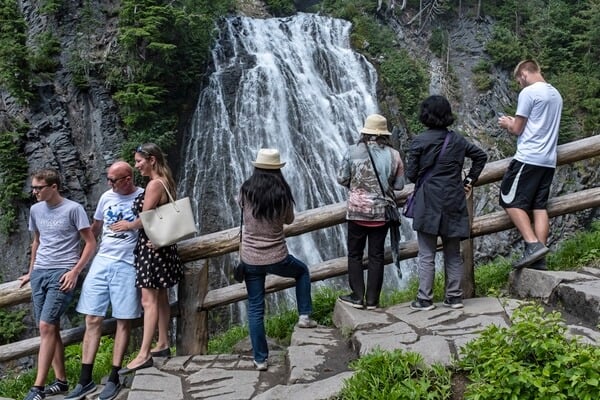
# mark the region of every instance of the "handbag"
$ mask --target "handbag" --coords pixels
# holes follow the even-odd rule
[[[233,276],[236,281],[240,283],[244,282],[245,276],[245,264],[241,260],[242,235],[243,215],[243,201],[242,203],[240,219],[240,226],[239,239],[240,237],[239,250],[240,258],[238,263],[233,267]]]
[[[165,188],[169,198],[169,202],[150,210],[142,211],[139,215],[142,222],[143,228],[146,234],[154,246],[158,248],[174,244],[181,240],[194,236],[197,232],[195,221],[189,197],[182,198],[175,201],[164,183],[159,179]]]
[[[415,195],[417,191],[424,183],[430,176],[434,169],[440,157],[444,154],[450,139],[450,131],[448,131],[445,138],[442,148],[435,161],[433,165],[429,167],[425,174],[418,180],[412,193],[410,193],[405,202],[403,209],[403,215],[408,218],[414,218],[414,213]]]
[[[383,196],[387,202],[384,212],[386,222],[392,227],[400,226],[401,222],[400,214],[396,205],[395,200],[391,200],[387,198],[383,189],[380,178],[373,159],[370,151],[368,145],[366,145],[368,154],[379,185],[381,191]],[[394,198],[394,196],[391,197]]]

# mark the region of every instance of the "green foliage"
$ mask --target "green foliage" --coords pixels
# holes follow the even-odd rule
[[[490,263],[476,267],[475,272],[475,288],[477,297],[483,297],[495,294],[506,287],[511,269],[511,260],[500,257]]]
[[[240,341],[245,338],[249,335],[248,327],[246,325],[242,326],[238,326],[231,327],[231,328],[224,332],[214,336],[209,339],[208,346],[208,354],[222,354],[231,353],[231,349]]]
[[[45,72],[55,72],[59,65],[60,64],[58,58],[61,49],[59,40],[51,32],[41,32],[35,39],[35,48],[33,54],[30,55],[30,65],[31,69],[34,73]]]
[[[16,0],[0,0],[0,38],[0,85],[4,86],[11,96],[15,97],[21,104],[27,104],[33,97],[31,82],[31,76],[28,61],[28,51],[26,45],[27,36],[26,35],[27,30],[25,21],[19,10],[18,5]]]
[[[26,328],[25,324],[23,323],[23,319],[27,313],[25,310],[16,311],[12,311],[12,312],[0,309],[0,344],[4,345],[12,342],[17,340]]]
[[[120,25],[118,39],[120,52],[114,60],[110,60],[111,67],[107,74],[107,83],[116,90],[114,97],[119,104],[121,117],[129,134],[128,141],[124,144],[124,148],[133,148],[143,142],[172,143],[171,135],[178,125],[178,117],[191,94],[196,90],[198,77],[202,75],[204,66],[207,60],[215,29],[214,23],[217,18],[233,8],[234,2],[230,0],[215,2],[207,0],[199,1],[188,0],[171,2],[156,0],[123,0],[121,4],[119,19]],[[131,159],[131,153],[127,153],[127,159]]]
[[[388,351],[376,350],[352,362],[350,367],[356,371],[354,375],[345,381],[344,386],[337,399],[342,400],[350,400],[369,399],[374,400],[405,399],[429,399],[434,400],[451,399],[451,373],[442,366],[436,365],[430,367],[425,364],[421,355],[413,352],[405,352],[401,350]]]
[[[447,46],[448,36],[447,32],[439,28],[432,29],[430,40],[429,38],[429,48],[437,57],[442,58],[445,54],[447,50]]]
[[[500,328],[495,325],[488,326],[478,338],[468,343],[461,351],[463,355],[458,364],[461,369],[469,374],[471,384],[467,386],[465,399],[503,400],[508,399],[530,400],[539,399],[593,399],[598,397],[600,381],[600,366],[597,361],[600,356],[600,347],[580,344],[576,341],[565,337],[566,328],[558,312],[544,314],[542,306],[529,304],[514,311],[512,325],[508,328]]]
[[[60,8],[62,5],[63,1],[61,0],[42,0],[40,3],[40,11],[41,13],[51,15],[57,13]]]
[[[295,325],[298,320],[298,315],[296,311],[288,309],[271,316],[265,320],[265,329],[267,336],[281,340],[286,345],[290,343],[291,336]]]
[[[266,6],[268,11],[273,15],[279,17],[293,15],[296,11],[295,3],[291,0],[263,0]]]
[[[511,71],[518,62],[525,58],[535,58],[541,65],[546,79],[557,87],[563,96],[564,104],[560,136],[561,142],[598,133],[600,118],[600,70],[596,67],[600,56],[600,0],[583,1],[555,0],[511,0],[503,2],[496,2],[497,6],[490,9],[497,20],[493,37],[486,47],[494,62],[501,67]]]
[[[10,375],[0,380],[0,392],[2,396],[16,399],[20,399],[25,397],[30,388],[34,383],[36,375],[36,370],[32,369],[23,373]],[[104,336],[101,339],[94,365],[93,374],[93,381],[99,382],[110,373],[112,366],[112,352],[114,341],[112,338]],[[81,368],[81,344],[76,344],[65,347],[65,366],[68,383],[69,381],[72,387],[79,379]],[[46,382],[52,382],[55,378],[54,373],[51,368]]]
[[[328,326],[333,326],[332,316],[335,304],[339,296],[346,292],[339,290],[334,290],[332,287],[322,286],[313,292],[312,299],[313,311],[311,316],[319,325]]]
[[[556,252],[548,254],[548,268],[553,269],[568,270],[577,269],[586,266],[600,264],[600,222],[598,220],[592,224],[591,230],[586,232],[578,232],[574,237],[562,242]]]
[[[23,186],[27,179],[27,160],[23,152],[24,136],[26,129],[26,125],[21,125],[10,131],[0,131],[0,138],[0,231],[4,234],[9,234],[17,230],[18,226],[15,222],[17,217],[17,205],[19,201],[27,198],[27,196],[23,191]]]

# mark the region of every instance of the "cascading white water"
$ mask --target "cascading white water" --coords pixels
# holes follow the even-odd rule
[[[287,164],[282,170],[292,189],[296,202],[296,212],[346,200],[346,189],[336,183],[336,173],[343,154],[349,144],[356,141],[365,116],[378,111],[375,97],[377,74],[366,59],[352,50],[349,43],[350,23],[342,20],[309,14],[299,14],[291,18],[257,19],[241,17],[230,18],[221,23],[217,43],[212,53],[213,69],[200,96],[187,138],[184,142],[182,172],[179,186],[182,192],[198,200],[197,219],[201,234],[239,226],[239,208],[236,203],[236,196],[242,183],[253,172],[252,162],[260,148],[269,147],[278,148]],[[346,254],[344,227],[335,227],[287,239],[290,251],[310,265]],[[223,268],[216,268],[223,273],[219,279],[212,275],[211,280],[223,285],[229,282]]]

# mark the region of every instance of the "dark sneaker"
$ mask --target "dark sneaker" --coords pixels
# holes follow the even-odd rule
[[[24,400],[42,400],[46,397],[43,391],[38,389],[39,388],[31,388]]]
[[[341,302],[351,306],[355,308],[362,309],[363,307],[363,301],[359,299],[356,299],[353,294],[348,294],[350,295],[343,295],[338,297]]]
[[[78,383],[72,391],[68,395],[64,397],[64,400],[79,400],[83,399],[86,395],[91,393],[96,390],[96,384],[92,381],[84,386]]]
[[[529,265],[527,268],[537,270],[544,271],[548,271],[545,258],[542,258],[538,260]]]
[[[455,309],[459,309],[464,307],[462,300],[460,297],[450,297],[452,298],[447,298],[443,301],[443,305],[450,308]]]
[[[367,304],[366,307],[367,310],[376,310],[378,307],[378,305],[376,304]]]
[[[420,310],[427,311],[435,309],[435,306],[432,301],[417,299],[410,304],[410,308],[414,310]]]
[[[98,398],[98,400],[111,400],[115,398],[117,396],[121,389],[121,385],[120,383],[116,383],[109,381],[107,381],[105,385]]]
[[[44,394],[47,396],[58,394],[60,394],[68,392],[68,384],[57,380],[55,380],[55,381],[48,385],[44,388]]]
[[[544,257],[550,250],[550,249],[540,242],[535,242],[533,243],[526,243],[525,250],[522,258],[513,264],[513,269],[520,269],[531,264],[540,259]]]

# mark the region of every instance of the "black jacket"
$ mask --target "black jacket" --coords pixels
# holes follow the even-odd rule
[[[472,160],[472,165],[467,175],[472,181],[476,182],[487,161],[487,156],[484,151],[453,131],[450,131],[450,139],[444,154],[436,163],[436,158],[441,151],[447,130],[439,130],[429,129],[418,135],[413,141],[410,146],[405,176],[411,181],[416,183],[425,173],[430,166],[435,165],[433,170],[429,177],[415,193],[413,229],[428,234],[465,239],[469,237],[470,231],[462,174],[465,156]]]

